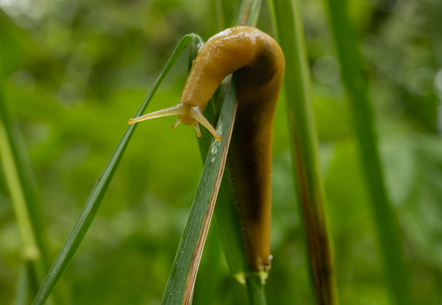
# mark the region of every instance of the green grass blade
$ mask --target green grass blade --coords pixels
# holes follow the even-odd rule
[[[247,276],[251,273],[248,264],[246,251],[242,234],[240,222],[236,207],[231,183],[228,171],[226,170],[223,177],[220,191],[219,193],[217,206],[215,210],[215,215],[218,221],[220,233],[224,251],[224,254],[231,273],[240,284],[245,284]]]
[[[46,300],[55,286],[70,262],[84,237],[98,210],[100,204],[103,198],[132,135],[137,125],[137,123],[129,126],[112,155],[108,163],[89,196],[75,224],[58,255],[37,295],[34,300],[33,305],[43,304]],[[180,41],[160,76],[148,94],[135,116],[140,116],[145,110],[156,91],[173,65],[184,50],[191,42],[191,35],[186,35]]]
[[[45,264],[42,259],[42,254],[37,243],[37,239],[35,235],[38,231],[33,228],[31,217],[25,193],[25,188],[22,183],[23,174],[21,176],[17,146],[14,147],[14,138],[4,119],[6,119],[6,110],[3,100],[0,100],[0,153],[7,184],[11,195],[11,200],[13,204],[22,237],[23,245],[23,254],[24,260],[32,263],[36,277],[35,282],[42,283],[46,270]]]
[[[314,285],[316,304],[338,304],[337,292],[334,278],[327,233],[323,206],[324,198],[322,183],[319,168],[319,158],[317,148],[317,142],[310,97],[310,77],[308,68],[300,6],[299,1],[284,0],[278,1],[274,0],[269,2],[274,14],[280,45],[285,55],[286,62],[285,89],[288,115],[292,140],[293,157],[295,168],[295,177],[298,200],[301,206],[309,257],[311,277]]]
[[[25,263],[23,263],[20,267],[18,273],[16,282],[15,293],[15,299],[13,303],[17,305],[26,305],[27,303],[29,287],[29,282],[28,269],[29,269]]]
[[[233,27],[233,26],[237,25],[237,21],[239,9],[243,1],[239,0],[216,0],[216,7],[217,19],[218,31],[221,31],[227,28]]]
[[[226,28],[226,25],[230,23],[227,21],[228,19],[229,18],[225,15],[224,4],[227,2],[223,0],[216,0],[216,5],[217,21],[217,25],[218,31],[221,31]],[[226,11],[227,14],[230,12]]]
[[[265,305],[267,304],[264,287],[260,276],[252,274],[250,274],[250,275],[246,277],[246,284],[248,293],[250,300],[250,304],[254,304]]]
[[[233,191],[227,168],[226,167],[222,180],[217,203],[215,210],[215,216],[217,219],[225,257],[231,273],[240,283],[245,284],[245,276],[250,272],[248,266],[246,252],[241,230],[240,222],[235,205]],[[202,160],[206,160],[209,149],[207,144],[213,136],[206,130],[198,142],[199,144]],[[216,116],[215,103],[211,101],[205,111],[205,117],[211,122],[216,122]],[[222,101],[227,92],[222,92],[220,98]]]
[[[262,0],[243,0],[240,11],[238,21],[238,25],[256,26],[260,11],[261,5]]]
[[[231,85],[223,105],[217,127],[217,131],[222,137],[221,142],[217,142],[213,139],[196,194],[190,213],[173,265],[162,301],[162,305],[183,304],[191,304],[193,289],[200,258],[209,227],[222,177],[227,156],[228,148],[233,128],[234,118],[236,111],[236,92],[235,87]]]
[[[12,122],[11,115],[3,93],[3,83],[1,78],[0,83],[0,154],[6,180],[22,238],[23,246],[23,262],[29,270],[29,282],[34,285],[28,285],[31,293],[35,294],[43,281],[48,268],[49,258],[47,242],[43,222],[43,214],[41,205],[38,199],[35,182],[30,163],[26,154],[26,150],[20,132]]]
[[[357,40],[347,11],[346,0],[327,0],[329,14],[339,61],[341,65],[342,77],[351,104],[358,144],[360,148],[361,160],[371,202],[378,238],[381,248],[386,278],[390,292],[396,303],[402,305],[411,304],[409,276],[403,253],[403,248],[397,220],[387,195],[377,144],[373,120],[373,112],[370,105],[366,78],[364,75]]]

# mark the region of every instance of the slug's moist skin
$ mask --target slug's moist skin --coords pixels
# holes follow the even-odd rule
[[[226,30],[210,38],[198,53],[186,82],[178,105],[133,119],[129,120],[129,124],[157,117],[178,114],[178,118],[172,128],[174,128],[181,122],[187,125],[193,125],[200,137],[198,122],[204,125],[220,142],[221,138],[202,114],[212,95],[225,77],[236,71],[238,76],[237,93],[238,108],[229,153],[228,163],[233,185],[249,262],[253,271],[267,272],[270,267],[271,186],[271,177],[273,122],[275,107],[283,80],[285,67],[284,56],[281,49],[274,39],[256,28],[243,26],[238,26]]]

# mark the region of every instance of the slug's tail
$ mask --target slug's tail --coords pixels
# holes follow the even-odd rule
[[[151,113],[135,118],[129,120],[127,124],[133,124],[138,122],[155,118],[168,116],[173,115],[179,115],[172,127],[172,131],[174,129],[181,123],[194,126],[199,138],[201,134],[199,127],[198,122],[208,129],[217,141],[221,141],[221,137],[210,123],[204,116],[200,106],[192,106],[181,103],[177,104],[177,105],[161,110]]]

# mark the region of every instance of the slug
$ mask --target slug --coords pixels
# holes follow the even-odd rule
[[[235,198],[246,248],[248,261],[252,271],[266,273],[270,268],[271,179],[273,122],[276,104],[284,76],[285,62],[282,50],[272,37],[253,27],[239,26],[225,30],[210,38],[204,46],[199,50],[184,87],[179,104],[172,107],[129,120],[129,124],[153,118],[172,115],[179,115],[172,128],[173,129],[180,123],[193,126],[200,137],[199,122],[211,132],[217,141],[221,140],[215,129],[203,116],[203,111],[212,95],[225,77],[233,72],[237,72],[237,98],[238,106],[228,159],[228,164],[235,194]]]

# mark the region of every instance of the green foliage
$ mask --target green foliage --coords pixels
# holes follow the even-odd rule
[[[36,0],[27,6],[19,7],[24,1],[2,1],[0,12],[0,54],[5,82],[4,92],[24,139],[38,183],[49,236],[50,258],[55,258],[98,177],[138,106],[166,63],[172,50],[183,35],[194,31],[206,39],[217,32],[215,2],[197,0],[125,1],[46,1]],[[439,256],[441,239],[441,209],[442,149],[437,109],[442,96],[441,53],[437,51],[442,44],[440,26],[441,2],[435,0],[411,1],[351,1],[349,11],[357,35],[373,108],[387,190],[404,239],[411,278],[410,292],[416,304],[439,304],[442,299],[442,262]],[[193,129],[181,126],[171,132],[172,118],[142,123],[134,135],[94,222],[74,260],[63,277],[71,292],[69,299],[76,304],[156,304],[160,302],[202,169],[201,161]],[[337,282],[341,304],[390,304],[382,276],[381,263],[367,191],[360,167],[348,103],[345,99],[326,11],[323,0],[303,1],[303,17],[313,85],[312,96],[327,203],[325,207],[331,237]],[[294,196],[285,106],[279,103],[275,120],[273,188],[272,268],[266,287],[269,304],[311,304],[311,295],[298,212],[294,208]],[[217,231],[212,227],[204,252],[195,292],[194,304],[230,304],[247,304],[246,291],[232,279],[223,260]],[[20,269],[22,241],[1,165],[0,177],[0,304],[9,304],[14,298],[14,284]],[[177,103],[186,77],[187,59],[181,58],[150,105],[154,111]],[[265,1],[257,26],[274,35]]]
[[[94,219],[105,194],[117,168],[122,158],[134,131],[137,125],[129,125],[127,129],[113,153],[109,161],[91,192],[73,227],[38,292],[33,302],[34,305],[44,304],[53,289],[56,285],[74,256]],[[161,74],[148,94],[134,117],[141,116],[149,104],[165,77],[186,47],[190,44],[192,40],[191,35],[187,35],[182,38]]]
[[[361,163],[367,185],[374,222],[381,251],[381,259],[390,296],[394,303],[404,305],[413,303],[409,291],[409,275],[407,265],[405,264],[402,238],[399,232],[399,226],[387,194],[380,160],[376,133],[373,125],[373,116],[368,94],[368,88],[358,52],[358,43],[353,32],[345,0],[339,2],[333,1],[328,1],[328,5],[335,42],[342,73],[343,83],[348,94],[348,99],[351,106],[358,146],[359,146]]]

